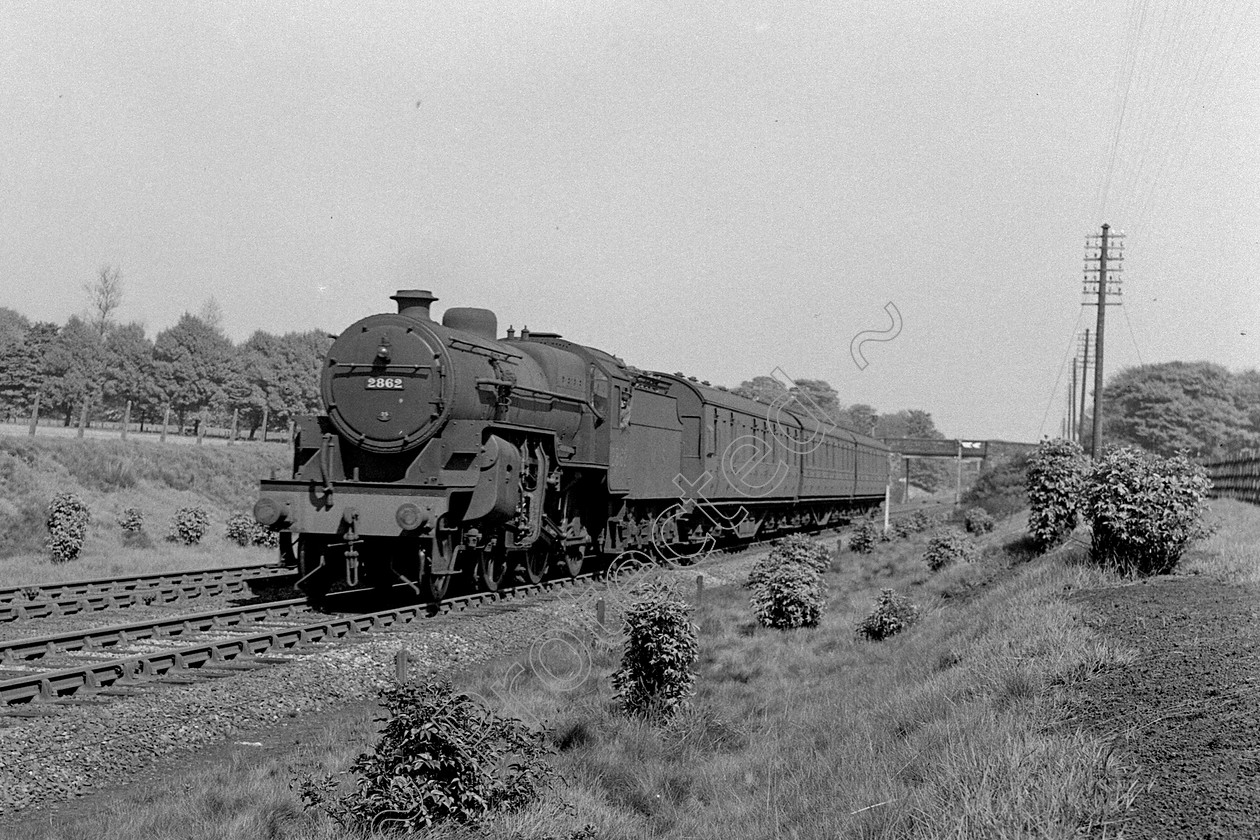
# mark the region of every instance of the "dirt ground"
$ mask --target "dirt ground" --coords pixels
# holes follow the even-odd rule
[[[1141,838],[1260,838],[1260,586],[1232,584],[1195,576],[1159,578],[1079,593],[1072,599],[1082,607],[1086,619],[1107,640],[1138,652],[1133,665],[1109,670],[1088,681],[1073,708],[1074,722],[1113,740],[1120,756],[1135,772],[1141,786],[1127,836]]]

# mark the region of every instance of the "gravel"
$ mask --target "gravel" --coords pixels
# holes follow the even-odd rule
[[[190,686],[173,681],[138,685],[134,694],[71,699],[24,708],[0,716],[0,816],[69,799],[106,784],[114,785],[135,776],[159,757],[228,739],[235,733],[368,698],[394,679],[396,651],[407,648],[413,674],[440,674],[497,657],[522,652],[549,627],[590,633],[597,598],[606,601],[606,627],[619,627],[619,613],[630,598],[632,577],[613,585],[574,587],[547,597],[504,603],[416,622],[409,625],[274,654],[292,660],[222,678],[198,677],[195,670],[177,677],[198,680]],[[734,555],[718,555],[681,570],[652,572],[675,582],[683,593],[694,598],[696,575],[705,576],[705,589],[742,581],[765,548]]]

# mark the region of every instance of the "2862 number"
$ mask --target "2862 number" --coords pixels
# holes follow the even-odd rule
[[[403,379],[395,377],[368,377],[366,383],[366,388],[370,390],[403,390]]]

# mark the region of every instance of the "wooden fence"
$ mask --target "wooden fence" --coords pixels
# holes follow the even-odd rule
[[[1216,498],[1232,498],[1253,503],[1260,504],[1260,456],[1248,456],[1219,461],[1207,464],[1205,468],[1212,483],[1211,497]]]

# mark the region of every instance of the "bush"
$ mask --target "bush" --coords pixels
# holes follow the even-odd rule
[[[935,526],[940,520],[923,510],[917,510],[910,515],[909,521],[911,530],[918,532],[925,531]]]
[[[849,537],[848,546],[849,550],[858,553],[869,553],[873,550],[875,545],[881,538],[880,529],[871,521],[862,521],[855,526],[853,532]]]
[[[384,689],[379,696],[389,715],[372,753],[361,754],[348,771],[356,777],[356,792],[340,797],[336,795],[337,780],[330,774],[317,781],[308,776],[300,780],[300,792],[306,808],[319,807],[346,829],[418,831],[444,821],[476,823],[491,810],[514,810],[535,800],[553,776],[545,758],[551,751],[542,732],[532,731],[518,720],[501,717],[467,695],[454,693],[449,681],[418,685],[409,683]]]
[[[139,508],[130,507],[123,510],[118,516],[116,520],[117,524],[122,528],[124,532],[133,533],[138,533],[143,530],[144,518],[143,513]]]
[[[263,526],[251,515],[243,513],[235,513],[228,518],[226,526],[226,538],[243,547],[250,545],[274,547],[278,546],[278,533]]]
[[[1020,453],[1010,456],[995,458],[990,467],[980,474],[972,485],[964,494],[962,500],[964,504],[981,507],[995,517],[1007,516],[1025,508],[1028,502],[1026,491],[1029,453]]]
[[[965,528],[969,533],[978,534],[988,533],[994,530],[995,522],[992,516],[984,508],[976,507],[968,510],[965,514]]]
[[[171,521],[167,539],[189,545],[193,545],[199,543],[208,529],[209,519],[205,510],[199,507],[183,507],[177,510]]]
[[[875,610],[857,625],[857,632],[870,641],[881,641],[903,630],[913,624],[918,619],[918,609],[908,598],[890,589],[883,589],[876,603]]]
[[[830,553],[821,543],[804,535],[798,534],[793,534],[779,541],[771,552],[772,555],[778,554],[786,561],[796,563],[810,567],[820,574],[824,573],[830,569],[832,564],[832,557]]]
[[[756,618],[762,626],[783,629],[818,626],[825,601],[825,583],[815,568],[801,563],[783,562],[769,572],[755,587],[751,602]]]
[[[776,543],[770,552],[755,564],[744,586],[755,587],[765,581],[773,571],[785,564],[800,565],[810,568],[820,574],[830,570],[833,558],[824,545],[803,535],[792,535]]]
[[[965,537],[956,533],[947,533],[932,538],[929,542],[924,555],[924,560],[931,571],[937,571],[956,562],[974,562],[977,558],[977,552],[972,543]]]
[[[91,517],[88,507],[77,495],[62,492],[56,494],[50,502],[46,511],[46,524],[49,535],[47,547],[54,562],[66,562],[77,558],[81,551]]]
[[[1168,459],[1148,454],[1132,447],[1109,449],[1091,469],[1085,490],[1084,511],[1092,526],[1091,558],[1096,563],[1124,574],[1148,575],[1169,573],[1174,568],[1188,544],[1208,533],[1203,521],[1210,483],[1203,469],[1180,455]]]
[[[626,610],[625,621],[626,639],[620,668],[612,675],[613,686],[625,712],[645,716],[658,715],[667,716],[684,707],[693,692],[695,676],[691,669],[699,657],[695,626],[690,621],[691,607],[662,582],[649,580],[634,590],[635,600]]]
[[[910,537],[915,531],[908,516],[897,516],[888,527],[888,533],[897,539],[910,539]]]
[[[1074,442],[1057,439],[1042,442],[1030,458],[1027,474],[1027,488],[1031,510],[1029,516],[1029,532],[1042,552],[1064,541],[1077,525],[1087,463],[1080,446]]]

